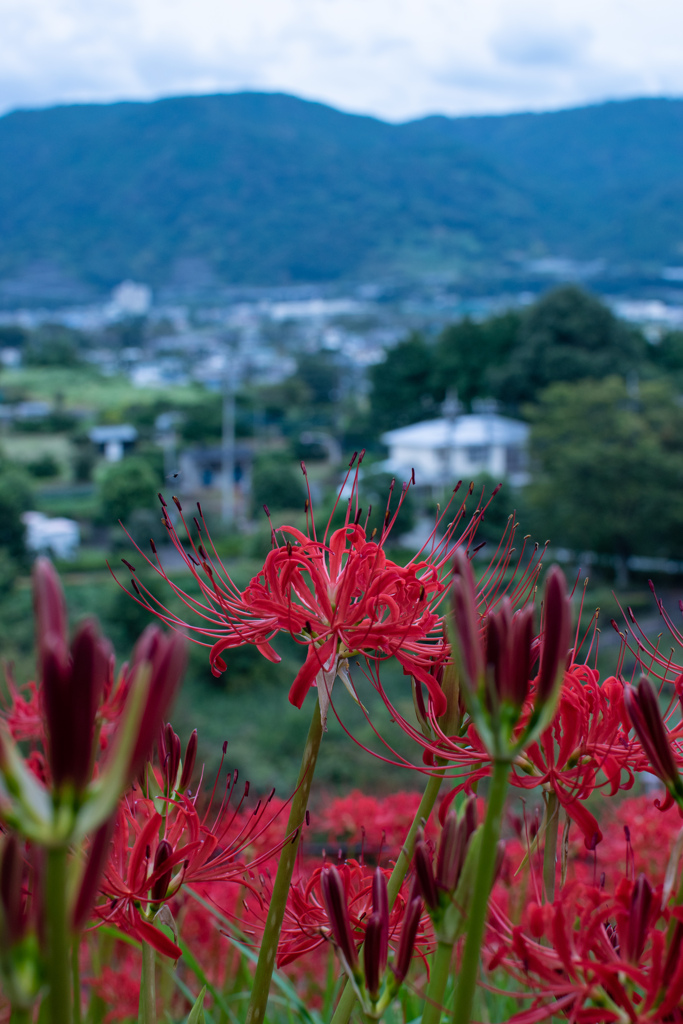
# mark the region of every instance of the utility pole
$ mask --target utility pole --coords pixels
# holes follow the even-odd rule
[[[221,516],[223,526],[229,529],[233,527],[235,522],[235,503],[234,496],[235,474],[235,397],[237,370],[237,359],[231,359],[232,351],[226,347],[223,373],[222,386],[223,401],[222,406],[222,447],[221,454],[222,474]]]

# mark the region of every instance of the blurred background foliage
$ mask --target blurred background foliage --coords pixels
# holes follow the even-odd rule
[[[519,524],[515,550],[547,540],[576,554],[576,565],[589,563],[592,582],[586,617],[600,603],[604,615],[619,614],[611,590],[616,576],[624,603],[646,608],[645,574],[626,567],[631,555],[683,560],[683,331],[664,331],[654,341],[619,319],[594,296],[571,284],[546,293],[524,309],[449,324],[435,336],[413,332],[387,351],[383,362],[369,367],[363,381],[353,376],[335,351],[299,352],[290,374],[277,384],[236,383],[234,391],[235,440],[252,451],[251,495],[238,528],[222,528],[218,503],[206,510],[217,551],[241,587],[259,570],[272,541],[261,505],[267,504],[275,522],[305,528],[304,503],[307,493],[299,461],[305,459],[319,531],[331,514],[350,453],[366,447],[360,487],[360,522],[381,533],[388,507],[390,520],[401,501],[402,481],[393,482],[383,468],[383,431],[441,415],[444,401],[456,394],[461,411],[475,410],[478,399],[495,400],[499,411],[530,424],[530,484],[517,490],[506,484],[486,509],[477,538],[487,543],[480,557],[494,551],[513,511]],[[0,370],[1,403],[43,402],[40,415],[4,428],[0,443],[0,650],[22,680],[33,672],[28,556],[22,515],[31,508],[78,521],[83,539],[74,561],[61,563],[73,620],[87,614],[99,616],[122,661],[150,617],[112,579],[105,562],[127,557],[160,600],[182,615],[183,604],[142,561],[116,523],[120,518],[147,552],[148,538],[164,542],[156,492],[173,493],[176,478],[158,431],[159,417],[170,417],[176,449],[219,450],[223,418],[222,394],[197,385],[132,392],[125,377],[105,377],[88,361],[92,338],[71,328],[0,328],[0,347],[17,347],[25,359],[19,371]],[[273,666],[250,648],[231,653],[226,673],[217,680],[209,671],[207,647],[193,646],[187,682],[176,709],[176,727],[200,728],[203,754],[213,770],[224,738],[230,741],[228,759],[257,784],[287,793],[296,773],[295,754],[306,731],[308,715],[289,706],[286,695],[303,656],[293,641],[278,641],[283,662]],[[377,763],[348,740],[332,715],[321,772],[322,784],[342,789],[378,778]],[[391,558],[410,559],[421,542],[411,535],[437,516],[437,505],[450,497],[415,488],[404,498],[389,541]],[[87,437],[91,425],[131,423],[139,432],[135,449],[119,463],[106,463]],[[381,747],[364,715],[340,688],[334,692],[343,722],[362,745]],[[142,317],[106,328],[112,347],[141,343],[151,328]],[[407,714],[412,704],[410,684],[396,665],[382,667],[382,680]],[[467,514],[486,503],[499,480],[474,479]],[[378,698],[360,668],[354,668],[362,698],[376,721]],[[420,757],[385,714],[381,731],[414,759]],[[411,785],[409,769],[381,771],[387,785]],[[192,577],[171,557],[168,570],[183,588],[193,588]],[[342,525],[348,509],[343,497],[332,517],[332,529]],[[257,765],[249,759],[254,748],[263,752]]]

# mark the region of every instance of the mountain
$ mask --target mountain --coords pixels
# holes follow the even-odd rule
[[[580,261],[597,259],[657,267],[683,259],[683,100],[637,99],[551,113],[459,118],[435,116],[403,124],[391,124],[280,94],[243,93],[11,112],[0,119],[0,294],[20,296],[35,291],[100,291],[129,276],[155,285],[271,284],[369,278],[437,270],[486,275],[495,267],[513,267],[526,259],[552,254]]]

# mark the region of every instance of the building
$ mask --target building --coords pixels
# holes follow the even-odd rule
[[[90,430],[88,436],[90,440],[98,449],[99,453],[104,455],[107,462],[118,462],[133,448],[138,437],[137,429],[129,424],[110,425],[96,426]]]
[[[498,480],[506,479],[514,486],[521,486],[528,482],[527,455],[529,428],[526,423],[501,416],[493,412],[484,412],[423,421],[382,434],[382,441],[389,449],[389,456],[382,467],[402,480],[408,480],[414,470],[417,485],[436,487],[450,486],[459,479],[469,480],[485,474]]]

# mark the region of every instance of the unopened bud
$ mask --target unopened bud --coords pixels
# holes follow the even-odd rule
[[[358,962],[356,947],[352,937],[343,882],[338,870],[334,867],[325,867],[321,874],[321,890],[332,932],[333,938],[346,967],[353,973],[357,972]]]
[[[624,688],[624,702],[628,713],[644,752],[654,771],[669,788],[675,791],[679,790],[681,786],[680,778],[663,722],[656,693],[647,677],[641,677],[635,691],[628,683]]]
[[[415,845],[414,862],[415,879],[421,896],[430,911],[436,910],[439,905],[439,897],[432,864],[432,857],[428,845],[424,840],[420,838]]]
[[[160,903],[165,899],[171,879],[173,867],[164,870],[164,866],[173,853],[173,849],[170,843],[166,840],[161,840],[158,845],[155,856],[154,863],[153,881],[151,886],[150,897],[153,903]]]
[[[380,913],[374,912],[369,915],[366,928],[363,953],[365,981],[366,987],[370,996],[373,1001],[378,998],[381,982],[386,964],[387,956],[387,939],[383,922]]]
[[[454,558],[452,592],[452,618],[455,634],[454,651],[460,662],[461,671],[465,682],[472,691],[476,690],[483,673],[483,660],[479,636],[476,590],[474,578],[469,560],[464,552],[458,549]]]
[[[393,968],[396,979],[399,984],[404,980],[410,967],[411,962],[423,907],[420,897],[414,897],[410,901],[406,910],[398,949]]]
[[[131,759],[130,774],[133,778],[145,762],[160,725],[174,695],[184,671],[186,659],[186,645],[184,637],[178,634],[167,636],[156,625],[150,625],[143,633],[135,648],[131,671],[134,678],[138,670],[148,666],[152,674],[136,742]]]
[[[117,815],[116,813],[99,828],[92,839],[87,855],[87,862],[74,908],[72,918],[73,927],[77,932],[86,924],[98,893],[100,880],[110,854],[110,846]]]
[[[650,910],[652,902],[652,889],[645,875],[641,873],[633,889],[626,933],[625,952],[626,958],[632,963],[638,963],[644,948],[647,937]]]
[[[194,729],[188,741],[183,762],[182,774],[179,786],[180,791],[186,790],[190,783],[195,764],[198,744],[198,736],[197,729]]]
[[[533,627],[533,611],[530,606],[515,613],[512,620],[510,653],[511,659],[509,700],[517,707],[521,707],[526,699],[529,689],[532,661]]]
[[[373,878],[372,898],[373,902],[373,912],[379,915],[383,930],[383,938],[379,948],[383,951],[383,958],[380,962],[380,974],[383,975],[386,967],[388,950],[389,928],[389,909],[387,883],[385,875],[381,868],[377,866]]]
[[[546,578],[544,602],[544,628],[540,667],[536,685],[537,689],[537,701],[543,704],[551,699],[555,690],[559,675],[563,671],[569,642],[570,616],[569,602],[566,593],[566,586],[563,572],[556,566],[552,566]]]
[[[2,905],[3,931],[3,945],[10,947],[22,938],[26,927],[26,919],[24,911],[22,888],[23,872],[23,861],[18,841],[14,833],[8,833],[3,844],[0,863],[0,901]]]

